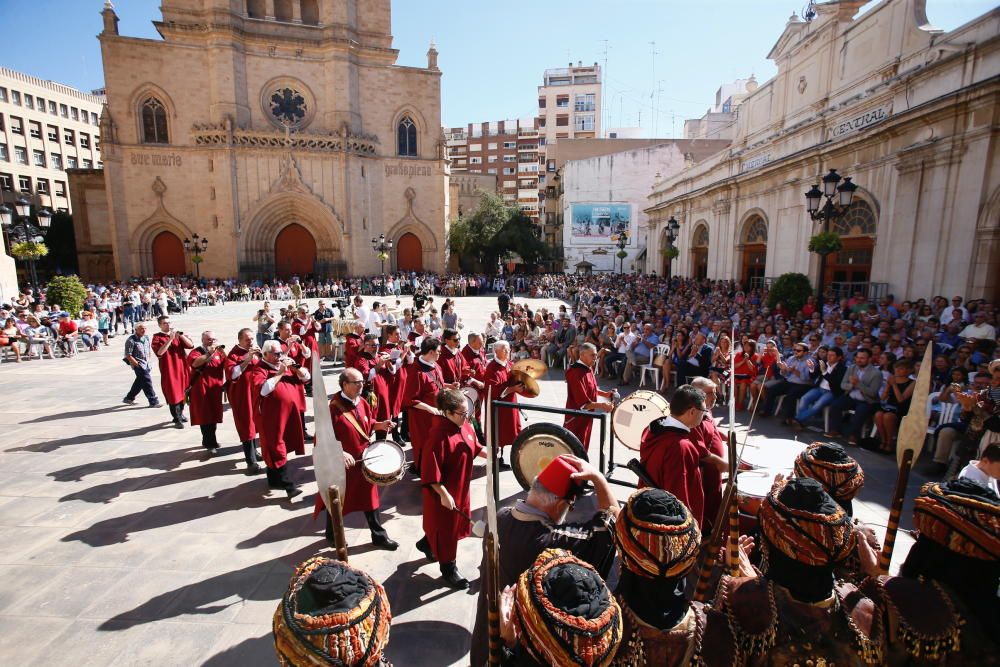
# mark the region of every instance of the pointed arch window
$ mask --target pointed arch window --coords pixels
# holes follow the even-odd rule
[[[166,107],[156,97],[148,97],[143,102],[141,106],[142,134],[142,143],[169,144]]]
[[[397,155],[402,156],[415,157],[418,155],[417,148],[417,128],[415,124],[409,116],[404,116],[400,121],[397,127]]]

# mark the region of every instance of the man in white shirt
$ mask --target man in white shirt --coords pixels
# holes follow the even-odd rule
[[[987,323],[985,312],[977,312],[974,317],[974,323],[967,326],[959,334],[962,338],[969,339],[977,339],[996,340],[996,331],[995,327]]]
[[[487,338],[492,338],[494,342],[502,337],[503,328],[503,322],[498,318],[498,313],[494,311],[490,316],[490,320],[485,327],[484,333]]]
[[[355,296],[353,304],[355,319],[365,323],[367,328],[367,326],[369,319],[369,310],[363,306],[363,298],[360,296]]]
[[[966,478],[979,482],[992,489],[994,493],[1000,495],[1000,489],[998,489],[998,479],[1000,479],[1000,444],[994,443],[987,446],[978,461],[974,460],[964,467],[959,474],[959,478]]]
[[[383,319],[380,313],[381,304],[378,302],[374,302],[371,311],[368,313],[366,321],[366,328],[368,333],[380,336]]]

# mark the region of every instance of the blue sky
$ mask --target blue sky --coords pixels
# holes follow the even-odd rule
[[[443,123],[452,127],[480,121],[533,116],[536,104],[536,89],[546,68],[565,66],[568,62],[603,63],[607,41],[606,99],[612,127],[633,127],[641,124],[644,135],[675,136],[682,131],[683,119],[700,116],[713,102],[718,85],[753,73],[762,83],[776,72],[766,57],[793,11],[800,12],[807,0],[616,0],[394,0],[393,5],[394,46],[400,50],[399,65],[426,66],[426,50],[432,38],[437,42],[443,78]],[[0,24],[6,27],[0,46],[0,65],[86,90],[101,87],[103,80],[97,36],[101,29],[101,0],[0,0]],[[995,0],[927,0],[929,20],[939,28],[950,30],[995,7]],[[121,35],[158,38],[151,21],[159,18],[160,0],[116,0]]]

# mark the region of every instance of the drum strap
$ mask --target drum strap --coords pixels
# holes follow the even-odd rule
[[[353,413],[353,407],[346,406],[338,395],[335,399],[339,407],[347,420],[356,430],[362,437],[363,441],[369,441],[371,436],[362,427]]]

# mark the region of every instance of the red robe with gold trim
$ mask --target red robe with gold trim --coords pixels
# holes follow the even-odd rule
[[[190,371],[186,360],[187,350],[194,346],[184,344],[178,336],[169,343],[169,347],[163,355],[157,357],[161,379],[161,389],[165,400],[170,406],[185,402],[185,393],[190,383]],[[151,342],[151,349],[154,354],[168,344],[169,338],[166,334],[159,332],[153,335]]]
[[[569,409],[580,410],[587,404],[596,402],[598,397],[598,385],[592,369],[584,364],[576,361],[565,373],[565,380],[567,384],[567,396],[565,408]],[[594,420],[586,417],[567,415],[564,420],[564,426],[579,438],[585,449],[589,450],[591,436]]]
[[[507,397],[501,398],[504,389],[513,383],[511,376],[511,366],[509,362],[504,364],[494,358],[486,366],[483,379],[487,391],[492,396],[492,400],[500,400],[517,403],[517,393],[510,393]],[[510,445],[520,432],[522,428],[519,409],[500,408],[496,417],[497,429],[497,444],[502,448]]]
[[[232,348],[227,356],[225,365],[226,391],[235,426],[241,442],[245,442],[256,438],[257,432],[254,415],[254,405],[256,398],[253,385],[253,368],[259,363],[255,357],[235,381],[232,377],[233,369],[240,366],[249,352],[245,349],[237,345]]]
[[[431,431],[421,463],[421,478],[423,501],[423,527],[434,555],[441,564],[456,561],[458,541],[472,532],[469,522],[457,512],[446,509],[441,503],[439,494],[431,488],[431,484],[441,484],[453,497],[456,508],[467,516],[471,513],[470,485],[474,460],[482,448],[471,425],[467,420],[460,428],[444,416],[431,417]]]
[[[225,355],[222,351],[216,350],[212,351],[210,360],[198,369],[192,367],[194,361],[208,354],[207,350],[200,346],[191,351],[187,358],[187,362],[192,376],[190,394],[190,417],[192,425],[220,424],[223,420],[223,412],[222,401],[225,367]]]
[[[265,397],[260,394],[265,381],[279,374],[279,369],[262,361],[253,368],[253,382],[256,411],[255,420],[259,433],[262,454],[267,466],[273,469],[286,465],[288,450],[300,455],[305,454],[304,428],[298,406],[298,401],[302,388],[302,382],[288,369],[281,375],[281,379],[273,391]]]
[[[342,445],[344,452],[354,457],[356,464],[346,470],[346,486],[342,511],[344,515],[357,511],[370,511],[379,509],[379,500],[378,487],[367,481],[362,472],[361,458],[365,448],[369,445],[374,419],[369,404],[359,397],[357,404],[353,405],[338,392],[330,401],[330,411],[335,435]],[[352,423],[348,416],[352,416],[365,436]],[[322,507],[322,499],[318,495],[318,502]]]

